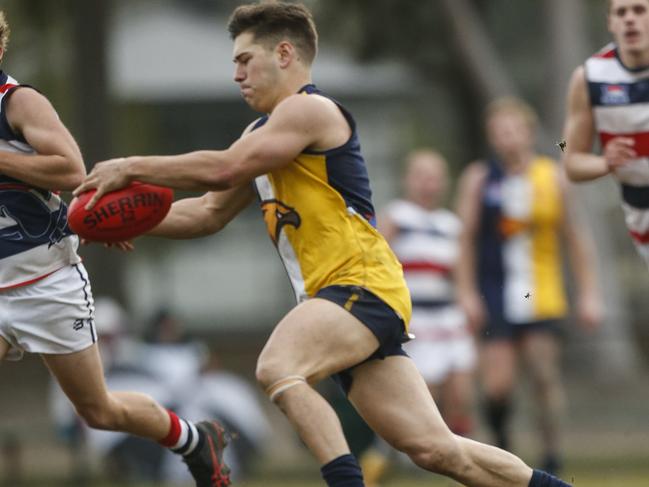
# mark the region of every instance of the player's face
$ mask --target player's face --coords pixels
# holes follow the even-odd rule
[[[424,206],[430,207],[435,206],[444,198],[446,192],[448,181],[446,162],[436,155],[424,153],[416,156],[410,161],[404,182],[405,186],[405,191],[408,198]]]
[[[534,142],[534,136],[525,117],[520,113],[514,110],[497,112],[489,118],[486,125],[486,132],[488,141],[491,147],[500,155],[517,154],[531,149]]]
[[[275,52],[269,49],[259,42],[255,42],[254,35],[244,32],[235,39],[233,57],[235,65],[234,81],[239,84],[241,95],[251,108],[262,113],[269,113],[274,106],[278,84],[279,69],[276,60]]]
[[[608,15],[608,27],[616,43],[622,51],[635,52],[640,52],[649,50],[649,0],[612,0]]]

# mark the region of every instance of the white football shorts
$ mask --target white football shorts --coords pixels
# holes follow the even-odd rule
[[[624,211],[626,225],[632,238],[632,240],[638,252],[643,259],[646,265],[649,267],[649,243],[647,240],[647,235],[649,235],[649,210],[635,208],[622,201],[622,207]]]
[[[64,354],[80,351],[96,343],[97,337],[94,322],[94,304],[88,275],[83,265],[75,264],[63,268],[32,284],[0,292],[0,334],[12,347],[5,358],[9,360],[19,360],[25,352],[44,354]]]
[[[452,372],[468,372],[474,369],[477,358],[476,350],[473,338],[467,329],[465,317],[459,309],[453,306],[429,309],[414,307],[410,324],[410,331],[415,335],[415,339],[404,344],[403,347],[414,362],[427,384],[436,385],[443,383]]]

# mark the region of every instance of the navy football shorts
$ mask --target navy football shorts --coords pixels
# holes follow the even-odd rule
[[[379,342],[379,347],[372,355],[362,362],[398,355],[407,356],[401,345],[409,339],[405,331],[405,325],[401,317],[387,304],[367,289],[357,286],[333,285],[322,289],[316,293],[315,297],[328,300],[337,304],[346,309],[367,327],[375,335]],[[332,379],[348,394],[352,384],[352,378],[351,371],[355,366],[333,375]]]

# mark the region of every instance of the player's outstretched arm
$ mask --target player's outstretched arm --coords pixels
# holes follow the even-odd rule
[[[563,161],[566,173],[571,180],[576,182],[592,180],[606,175],[615,167],[625,163],[636,156],[633,146],[633,140],[626,137],[617,137],[611,140],[604,149],[604,156],[592,154],[593,140],[595,129],[592,107],[589,98],[585,76],[584,69],[581,65],[576,69],[571,78],[567,102],[567,115],[564,130],[566,145]]]
[[[86,208],[91,207],[105,193],[125,186],[135,180],[184,190],[207,191],[220,191],[239,186],[261,175],[290,163],[306,148],[318,143],[330,127],[333,112],[316,96],[294,95],[281,102],[275,109],[264,126],[239,139],[226,150],[218,151],[198,151],[174,156],[135,156],[98,163],[80,186],[75,190],[76,194],[95,188],[97,192]],[[339,112],[333,103],[327,101],[339,117]]]
[[[153,229],[146,235],[178,239],[188,239],[200,237],[216,233],[222,229],[239,213],[252,202],[255,195],[252,187],[249,183],[239,187],[224,191],[207,193],[201,197],[183,199],[176,201],[163,221]]]
[[[74,139],[59,118],[49,101],[35,90],[27,87],[21,87],[12,92],[7,103],[7,119],[14,132],[21,134],[37,154],[27,154],[4,151],[0,152],[0,173],[17,179],[34,186],[51,190],[72,190],[80,184],[86,174],[81,153]]]

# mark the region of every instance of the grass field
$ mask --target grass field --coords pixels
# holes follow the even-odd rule
[[[574,466],[574,468],[567,468],[564,480],[571,482],[576,487],[649,487],[649,465],[640,465],[634,461],[627,465],[622,462]],[[271,478],[265,479],[261,478],[233,483],[233,487],[324,487],[325,483],[314,477],[297,476],[293,474],[282,476],[274,473]],[[382,487],[455,487],[461,485],[437,476],[397,474],[389,477]],[[81,487],[81,485],[67,482],[54,482],[51,479],[24,483],[20,487]],[[121,484],[98,482],[84,483],[82,487],[154,487],[152,484]],[[155,487],[171,487],[158,484]],[[194,487],[189,485],[185,487]]]
[[[639,473],[619,476],[611,474],[610,478],[599,475],[580,475],[579,478],[574,480],[574,487],[645,487],[649,486],[649,471],[643,474]],[[431,481],[419,480],[415,480],[407,478],[394,478],[388,483],[384,484],[384,487],[449,487],[458,485],[449,481],[441,480]],[[242,487],[324,487],[324,482],[308,482],[302,481],[288,482],[276,480],[278,481],[269,481],[247,482],[236,484]]]
[[[576,479],[565,479],[573,482],[574,487],[649,487],[649,469],[646,473],[610,473],[610,475],[590,474],[586,473],[577,475]],[[294,479],[288,480],[274,479],[270,480],[263,480],[247,481],[240,483],[233,483],[233,487],[325,487],[325,482]],[[428,480],[403,477],[394,477],[382,487],[454,487],[460,485],[442,479]],[[52,482],[24,484],[24,487],[31,486],[43,486],[53,487]],[[128,484],[129,487],[154,487],[153,484]],[[92,487],[118,487],[114,484],[98,484],[93,483]],[[66,486],[71,484],[53,484],[57,486]],[[164,487],[157,484],[155,487]]]

